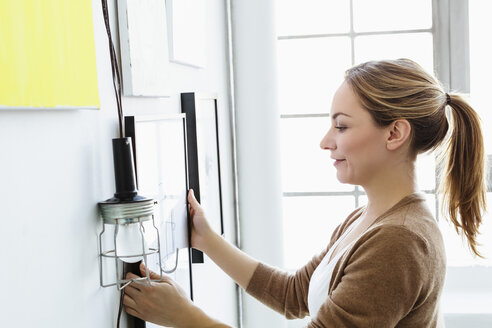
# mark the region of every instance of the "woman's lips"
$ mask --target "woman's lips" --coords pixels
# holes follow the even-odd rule
[[[344,161],[346,160],[337,159],[336,161],[335,159],[334,166],[340,165],[339,164]]]

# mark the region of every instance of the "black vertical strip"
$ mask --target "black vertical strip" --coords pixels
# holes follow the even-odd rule
[[[121,94],[121,84],[120,73],[116,56],[114,45],[112,40],[112,36],[110,28],[108,8],[107,4],[107,0],[101,0],[102,4],[102,8],[105,25],[108,37],[109,50],[110,54],[111,63],[112,71],[113,85],[115,93],[116,100],[118,113],[119,131],[120,138],[123,138],[123,116]]]
[[[186,197],[187,220],[188,230],[188,240],[189,240],[187,252],[188,250],[189,281],[190,279],[190,297],[193,302],[193,273],[192,258],[191,235],[192,229],[190,212],[189,207],[188,197]],[[189,181],[188,174],[189,170],[188,161],[188,154],[187,131],[187,122],[186,116],[182,119],[183,129],[184,149],[185,171],[185,178],[186,190],[189,191]]]
[[[222,197],[221,176],[220,162],[219,137],[218,115],[218,112],[217,99],[215,99],[214,102],[215,125],[216,129],[216,142],[217,156],[218,176],[219,198],[220,221],[221,229],[221,235],[224,235],[223,209]]]
[[[138,173],[136,157],[136,144],[135,123],[135,117],[133,116],[125,116],[124,122],[125,124],[125,137],[129,137],[132,139],[132,143],[133,159],[135,171],[136,187],[137,191],[139,189],[138,184]]]
[[[139,261],[135,263],[129,263],[123,262],[123,278],[126,277],[126,274],[131,272],[139,276],[141,276],[140,268],[139,268],[142,261]],[[128,314],[128,319],[127,317],[128,327],[131,328],[146,328],[146,324],[144,320],[134,317]]]
[[[188,155],[188,164],[189,188],[194,190],[195,197],[199,203],[200,201],[199,171],[198,164],[197,135],[196,130],[196,97],[195,93],[181,93],[181,99],[182,113],[186,113],[186,127]],[[191,255],[192,263],[204,263],[204,257],[202,252],[195,249],[192,249]]]

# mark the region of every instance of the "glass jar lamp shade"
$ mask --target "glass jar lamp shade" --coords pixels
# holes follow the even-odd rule
[[[150,284],[151,280],[149,270],[149,257],[155,255],[156,263],[160,269],[160,281],[162,277],[159,231],[155,225],[154,214],[156,201],[152,199],[138,195],[136,188],[132,149],[130,138],[115,138],[113,142],[113,151],[116,187],[116,192],[113,198],[98,203],[100,214],[102,218],[103,228],[99,236],[100,283],[102,287],[117,286],[121,290],[134,280],[144,280]],[[143,261],[146,268],[145,275],[141,278],[129,280],[122,277],[121,262],[133,263]],[[102,260],[114,260],[115,278],[106,283],[104,272],[107,262]]]

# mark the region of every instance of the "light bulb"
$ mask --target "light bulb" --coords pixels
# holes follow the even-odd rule
[[[145,237],[145,233],[142,233],[141,230],[140,223],[136,223],[124,224],[118,226],[118,232],[116,238],[116,250],[118,255],[120,259],[128,263],[134,263],[142,260],[142,256],[135,256],[137,255],[141,255],[149,252],[148,243]]]

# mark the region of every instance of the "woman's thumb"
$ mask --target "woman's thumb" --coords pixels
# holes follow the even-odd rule
[[[198,201],[196,199],[194,195],[194,193],[193,189],[190,189],[188,195],[188,199],[189,203],[193,205],[194,206],[198,205]]]
[[[155,280],[157,280],[161,278],[162,277],[158,274],[149,269],[148,268],[149,274],[150,279]],[[146,268],[144,263],[142,262],[141,262],[140,266],[140,270],[143,278],[144,277],[146,276]]]

